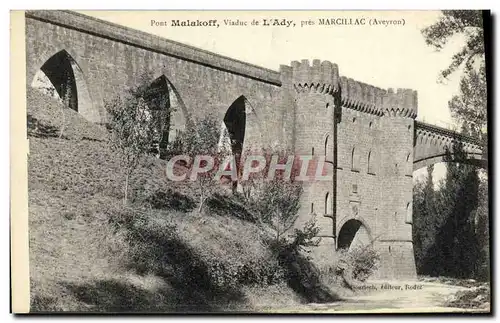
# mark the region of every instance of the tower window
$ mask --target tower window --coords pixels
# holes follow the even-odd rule
[[[351,170],[354,171],[358,172],[359,170],[359,153],[357,152],[355,147],[353,147],[351,157]]]

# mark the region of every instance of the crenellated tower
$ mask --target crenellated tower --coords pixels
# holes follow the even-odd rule
[[[334,219],[335,187],[334,161],[335,151],[335,107],[339,105],[340,79],[337,65],[330,62],[314,59],[310,65],[309,60],[293,61],[290,66],[281,66],[281,74],[284,87],[289,89],[289,103],[290,119],[288,123],[293,125],[293,131],[291,135],[290,146],[296,155],[310,156],[317,161],[321,156],[325,160],[323,176],[327,179],[319,180],[315,179],[304,183],[304,192],[302,196],[300,215],[296,225],[300,226],[314,216],[321,230],[322,243],[318,248],[314,248],[313,254],[317,261],[324,261],[331,258],[335,253],[335,223]],[[315,175],[313,170],[311,175]]]

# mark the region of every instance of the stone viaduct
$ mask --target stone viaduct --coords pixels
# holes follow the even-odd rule
[[[340,75],[340,67],[327,61],[303,60],[280,66],[279,71],[270,70],[73,12],[63,11],[29,11],[25,13],[26,31],[27,87],[37,87],[37,79],[48,78],[62,98],[71,89],[70,106],[92,122],[105,123],[104,101],[126,88],[137,84],[145,72],[153,73],[157,87],[163,88],[176,108],[170,132],[183,129],[187,123],[213,112],[220,120],[222,125],[246,147],[267,145],[293,149],[294,153],[325,156],[330,180],[308,183],[302,198],[298,225],[315,215],[321,228],[322,243],[312,252],[318,262],[327,263],[333,261],[337,249],[371,241],[381,254],[382,264],[378,274],[381,278],[410,278],[416,276],[412,240],[412,175],[414,170],[442,161],[448,149],[454,161],[484,165],[483,147],[477,140],[451,131],[417,121],[417,92],[408,89],[384,90]],[[454,154],[453,149],[459,144],[465,154]]]

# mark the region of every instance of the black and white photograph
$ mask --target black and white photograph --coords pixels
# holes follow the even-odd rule
[[[176,314],[197,313],[296,314],[445,313],[491,314],[490,164],[491,90],[491,14],[489,10],[353,11],[284,11],[14,10],[11,15],[12,86],[18,85],[11,101],[12,124],[11,177],[12,301],[14,313],[91,313]]]

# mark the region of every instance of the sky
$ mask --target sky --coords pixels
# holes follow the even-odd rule
[[[421,30],[438,20],[441,12],[435,11],[301,11],[249,11],[243,12],[215,11],[79,11],[82,13],[166,38],[274,70],[278,70],[281,64],[289,65],[292,60],[311,59],[328,60],[338,65],[340,74],[382,88],[409,88],[418,91],[418,113],[417,120],[452,129],[453,124],[448,107],[448,102],[458,91],[459,75],[454,75],[445,83],[437,82],[440,71],[447,67],[453,55],[463,43],[463,37],[454,37],[440,53],[425,43]],[[264,18],[293,20],[295,27],[269,26],[224,26],[224,19],[238,20],[250,22],[254,19],[260,21]],[[192,20],[217,19],[220,27],[171,27],[171,19]],[[366,25],[347,25],[327,26],[318,24],[320,18],[365,19]],[[404,25],[375,26],[367,24],[371,19],[404,21]],[[445,169],[444,165],[436,165],[434,178],[440,178]],[[151,19],[158,22],[167,21],[167,26],[152,26]],[[300,26],[302,21],[315,21],[315,26]],[[421,176],[422,170],[414,175]]]

